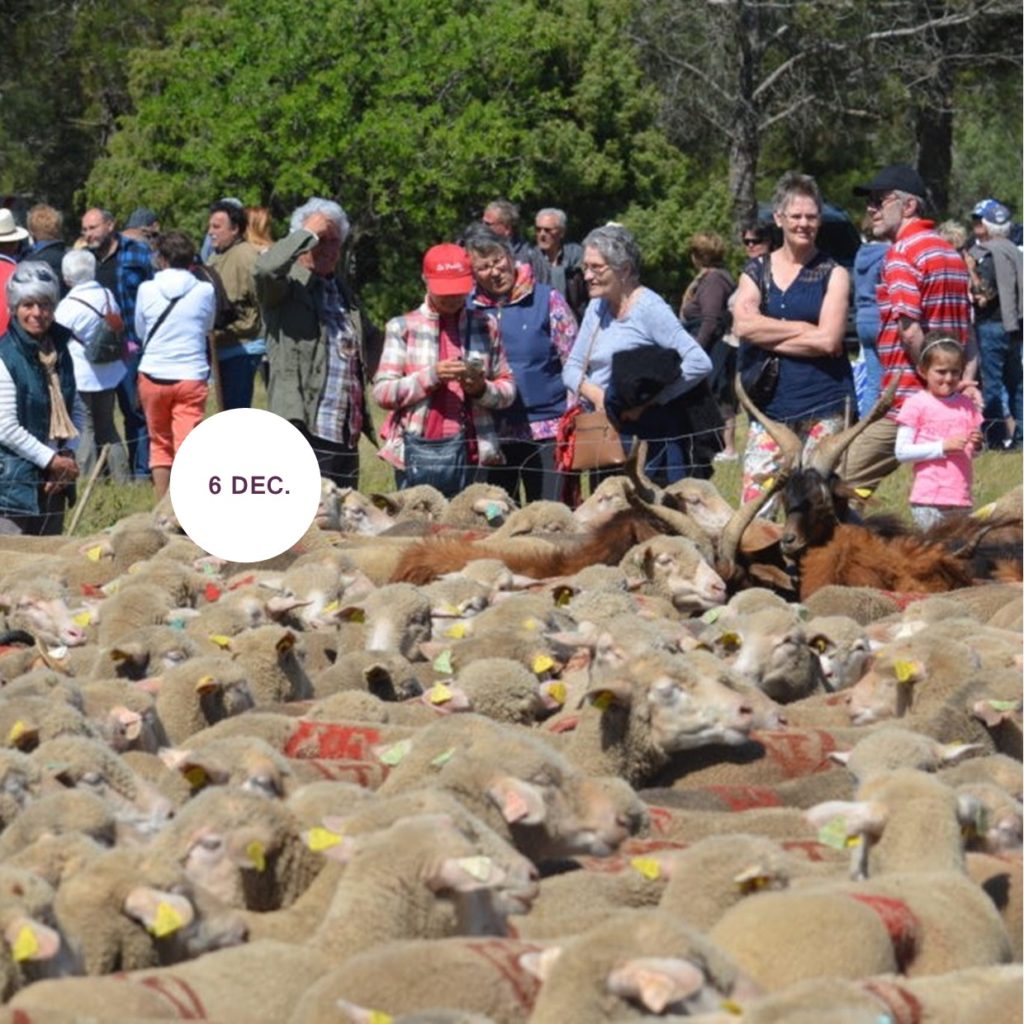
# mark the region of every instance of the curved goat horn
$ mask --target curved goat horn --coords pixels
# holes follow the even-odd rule
[[[735,564],[736,554],[745,531],[765,504],[780,490],[785,486],[792,472],[792,464],[784,460],[775,476],[770,487],[757,497],[748,501],[735,511],[724,528],[718,546],[718,560],[720,565],[727,568],[727,575],[731,575],[732,568]]]
[[[664,490],[653,483],[644,472],[648,449],[647,442],[638,438],[634,438],[625,466],[626,475],[633,484],[636,492],[643,501],[651,505],[661,505],[665,503]]]
[[[896,376],[868,413],[854,425],[833,436],[823,439],[809,456],[809,468],[817,470],[825,480],[829,477],[845,451],[856,438],[870,425],[884,416],[892,406],[898,383],[898,376]]]
[[[787,427],[767,417],[756,407],[743,388],[740,375],[736,373],[734,384],[737,397],[750,416],[760,422],[766,431],[779,446],[782,452],[783,464],[790,467],[799,467],[801,459],[803,445],[799,437]]]

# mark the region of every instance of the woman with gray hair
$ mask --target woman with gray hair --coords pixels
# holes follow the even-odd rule
[[[103,445],[108,446],[107,466],[111,479],[120,484],[127,482],[129,475],[127,453],[114,422],[114,409],[117,387],[128,371],[121,358],[105,362],[93,362],[86,356],[86,348],[103,328],[108,313],[120,318],[120,310],[113,293],[95,281],[96,258],[88,249],[67,251],[61,262],[61,272],[69,291],[56,308],[55,319],[71,333],[69,348],[72,357],[76,387],[85,410],[85,423],[77,453],[80,466],[87,474]]]
[[[705,384],[699,393],[694,391],[710,375],[711,360],[684,328],[664,299],[640,283],[641,255],[632,234],[620,225],[610,224],[592,231],[584,240],[583,271],[590,298],[574,347],[562,373],[565,386],[589,407],[607,413],[627,442],[634,437],[648,441],[647,472],[671,484],[687,475],[711,475],[710,459],[720,442],[721,421]]]
[[[28,261],[20,263],[6,285],[6,298],[11,317],[7,331],[0,339],[0,531],[41,535],[61,533],[68,489],[80,473],[73,452],[80,431],[70,416],[73,408],[81,425],[81,405],[76,408],[73,362],[68,349],[69,332],[53,319],[59,296],[59,283],[51,267],[40,261]]]

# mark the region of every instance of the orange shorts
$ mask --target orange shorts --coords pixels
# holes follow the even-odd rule
[[[184,439],[203,418],[209,389],[206,380],[187,380],[161,384],[155,383],[143,373],[138,374],[138,389],[141,403],[146,419],[150,442],[150,453],[149,460],[151,468],[167,468],[171,466],[174,456]]]

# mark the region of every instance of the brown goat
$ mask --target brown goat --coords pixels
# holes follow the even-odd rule
[[[632,508],[618,513],[584,540],[547,551],[517,551],[484,541],[470,543],[463,539],[435,538],[426,540],[407,549],[403,554],[391,578],[391,582],[429,583],[445,574],[461,570],[471,560],[489,558],[501,560],[514,572],[537,579],[573,574],[593,564],[617,564],[631,547],[669,531],[666,522],[655,514],[640,508]]]
[[[799,599],[803,600],[825,585],[863,586],[889,591],[938,593],[972,585],[978,576],[977,561],[972,562],[982,536],[997,527],[1005,527],[1008,522],[980,521],[965,517],[956,525],[926,533],[891,530],[891,523],[882,533],[868,526],[847,522],[849,492],[833,470],[847,447],[871,423],[885,415],[892,403],[895,386],[891,386],[859,424],[821,442],[806,464],[801,466],[803,456],[801,440],[785,426],[767,418],[754,406],[737,379],[737,396],[753,418],[757,418],[782,449],[786,483],[782,493],[787,516],[782,539],[783,553],[799,567]]]

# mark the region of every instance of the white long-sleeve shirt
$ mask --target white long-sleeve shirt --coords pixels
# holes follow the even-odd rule
[[[17,388],[5,364],[0,361],[0,444],[41,468],[47,467],[57,449],[64,448],[73,451],[78,447],[78,438],[59,442],[51,438],[44,442],[37,439],[19,422],[17,412]],[[73,423],[80,433],[84,428],[86,416],[84,405],[76,392],[75,399],[69,412]]]

